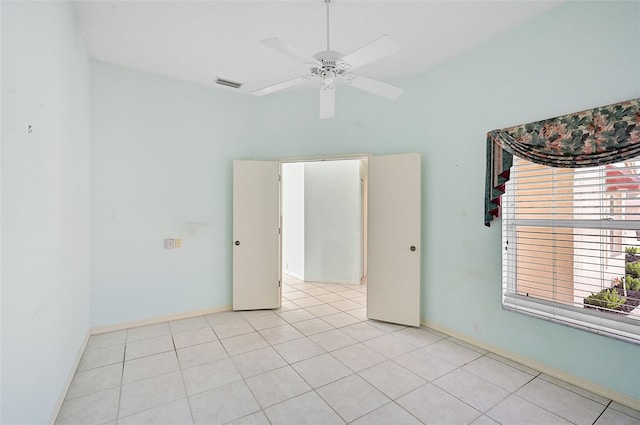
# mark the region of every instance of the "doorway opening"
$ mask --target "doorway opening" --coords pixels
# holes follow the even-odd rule
[[[365,320],[367,316],[366,304],[367,296],[367,159],[360,157],[351,158],[304,160],[281,163],[281,252],[282,310],[293,310],[303,308],[315,316],[346,325],[349,320]]]
[[[420,268],[421,180],[420,153],[343,158],[339,159],[366,159],[363,199],[361,211],[366,214],[361,228],[366,229],[366,236],[361,239],[363,274],[366,278],[366,316],[370,319],[418,327],[420,320]],[[282,222],[281,171],[283,163],[305,161],[266,161],[234,160],[233,167],[233,262],[232,302],[233,310],[277,309],[282,303]],[[340,245],[336,244],[322,251],[327,255],[339,252]],[[324,278],[320,280],[322,285],[343,285],[340,281],[327,282]],[[302,284],[310,280],[309,269],[305,267]],[[302,288],[293,288],[303,294],[299,299],[310,297]],[[294,298],[290,295],[286,300],[300,309]],[[325,289],[321,285],[310,289]],[[283,292],[294,292],[290,287]],[[335,161],[339,158],[326,158]]]

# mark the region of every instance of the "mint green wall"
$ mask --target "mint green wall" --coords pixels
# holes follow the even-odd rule
[[[256,99],[96,62],[92,66],[92,140],[91,163],[92,191],[92,324],[101,325],[230,304],[231,295],[231,159],[273,159],[306,155],[369,152],[378,154],[420,151],[423,163],[422,318],[629,395],[639,397],[640,374],[628,368],[621,374],[611,374],[605,366],[612,358],[634,365],[640,355],[640,347],[504,311],[500,307],[500,221],[489,228],[483,226],[485,132],[640,96],[640,10],[636,2],[569,2],[474,50],[423,75],[394,81],[407,90],[395,104],[348,87],[338,86],[336,119],[318,121],[316,91],[283,93]],[[183,236],[183,250],[163,251],[162,238]]]
[[[1,257],[1,411],[0,424],[43,424],[48,422],[54,410],[90,325],[89,303],[89,58],[76,26],[72,3],[50,2],[17,2],[1,1],[0,5],[2,38],[1,49],[2,72],[1,87],[2,96],[1,189],[2,214]],[[27,132],[28,125],[34,126],[31,133]]]
[[[91,318],[94,326],[137,320],[231,304],[231,191],[232,159],[265,157],[258,152],[273,144],[255,137],[254,112],[256,108],[253,98],[93,61],[91,85],[91,189],[91,282]],[[163,249],[163,238],[183,238],[183,248],[172,250]]]
[[[625,364],[636,362],[640,354],[640,347],[500,310],[500,221],[488,229],[480,227],[484,168],[484,140],[479,137],[482,131],[541,119],[640,96],[637,76],[640,72],[640,51],[637,42],[640,29],[640,15],[634,2],[569,2],[548,14],[426,75],[424,82],[430,98],[430,113],[439,119],[430,126],[427,135],[431,148],[426,152],[425,167],[430,169],[425,181],[427,202],[441,199],[439,206],[428,208],[424,223],[427,258],[425,263],[423,317],[434,322],[636,397],[640,397],[640,370],[613,376],[599,365],[614,356]],[[451,179],[446,188],[440,188],[435,176],[447,176]],[[457,252],[474,253],[465,257],[465,266],[461,268]],[[478,321],[481,333],[474,333],[472,324]],[[461,126],[457,124],[459,114],[466,116]],[[449,307],[453,301],[462,311]],[[456,208],[442,208],[446,203]],[[435,110],[444,103],[444,110]]]

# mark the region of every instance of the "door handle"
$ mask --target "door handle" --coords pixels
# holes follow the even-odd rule
[[[240,241],[235,241],[235,245],[238,246],[240,245]]]
[[[411,246],[410,249],[410,251],[414,252],[415,250],[416,252],[416,247],[415,246]]]

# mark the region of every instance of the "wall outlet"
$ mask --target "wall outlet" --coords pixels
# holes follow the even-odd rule
[[[481,330],[480,325],[478,321],[474,321],[473,324],[473,329],[475,333],[480,334],[481,332]]]
[[[181,248],[182,246],[182,239],[180,238],[176,238],[175,241],[175,248]]]
[[[168,239],[164,239],[164,248],[167,249],[173,249],[176,247],[175,244],[175,240],[170,238],[166,238]]]

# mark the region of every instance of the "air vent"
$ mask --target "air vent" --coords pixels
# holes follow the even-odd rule
[[[215,81],[218,84],[236,89],[240,88],[242,85],[242,83],[239,83],[224,79],[217,77]]]

